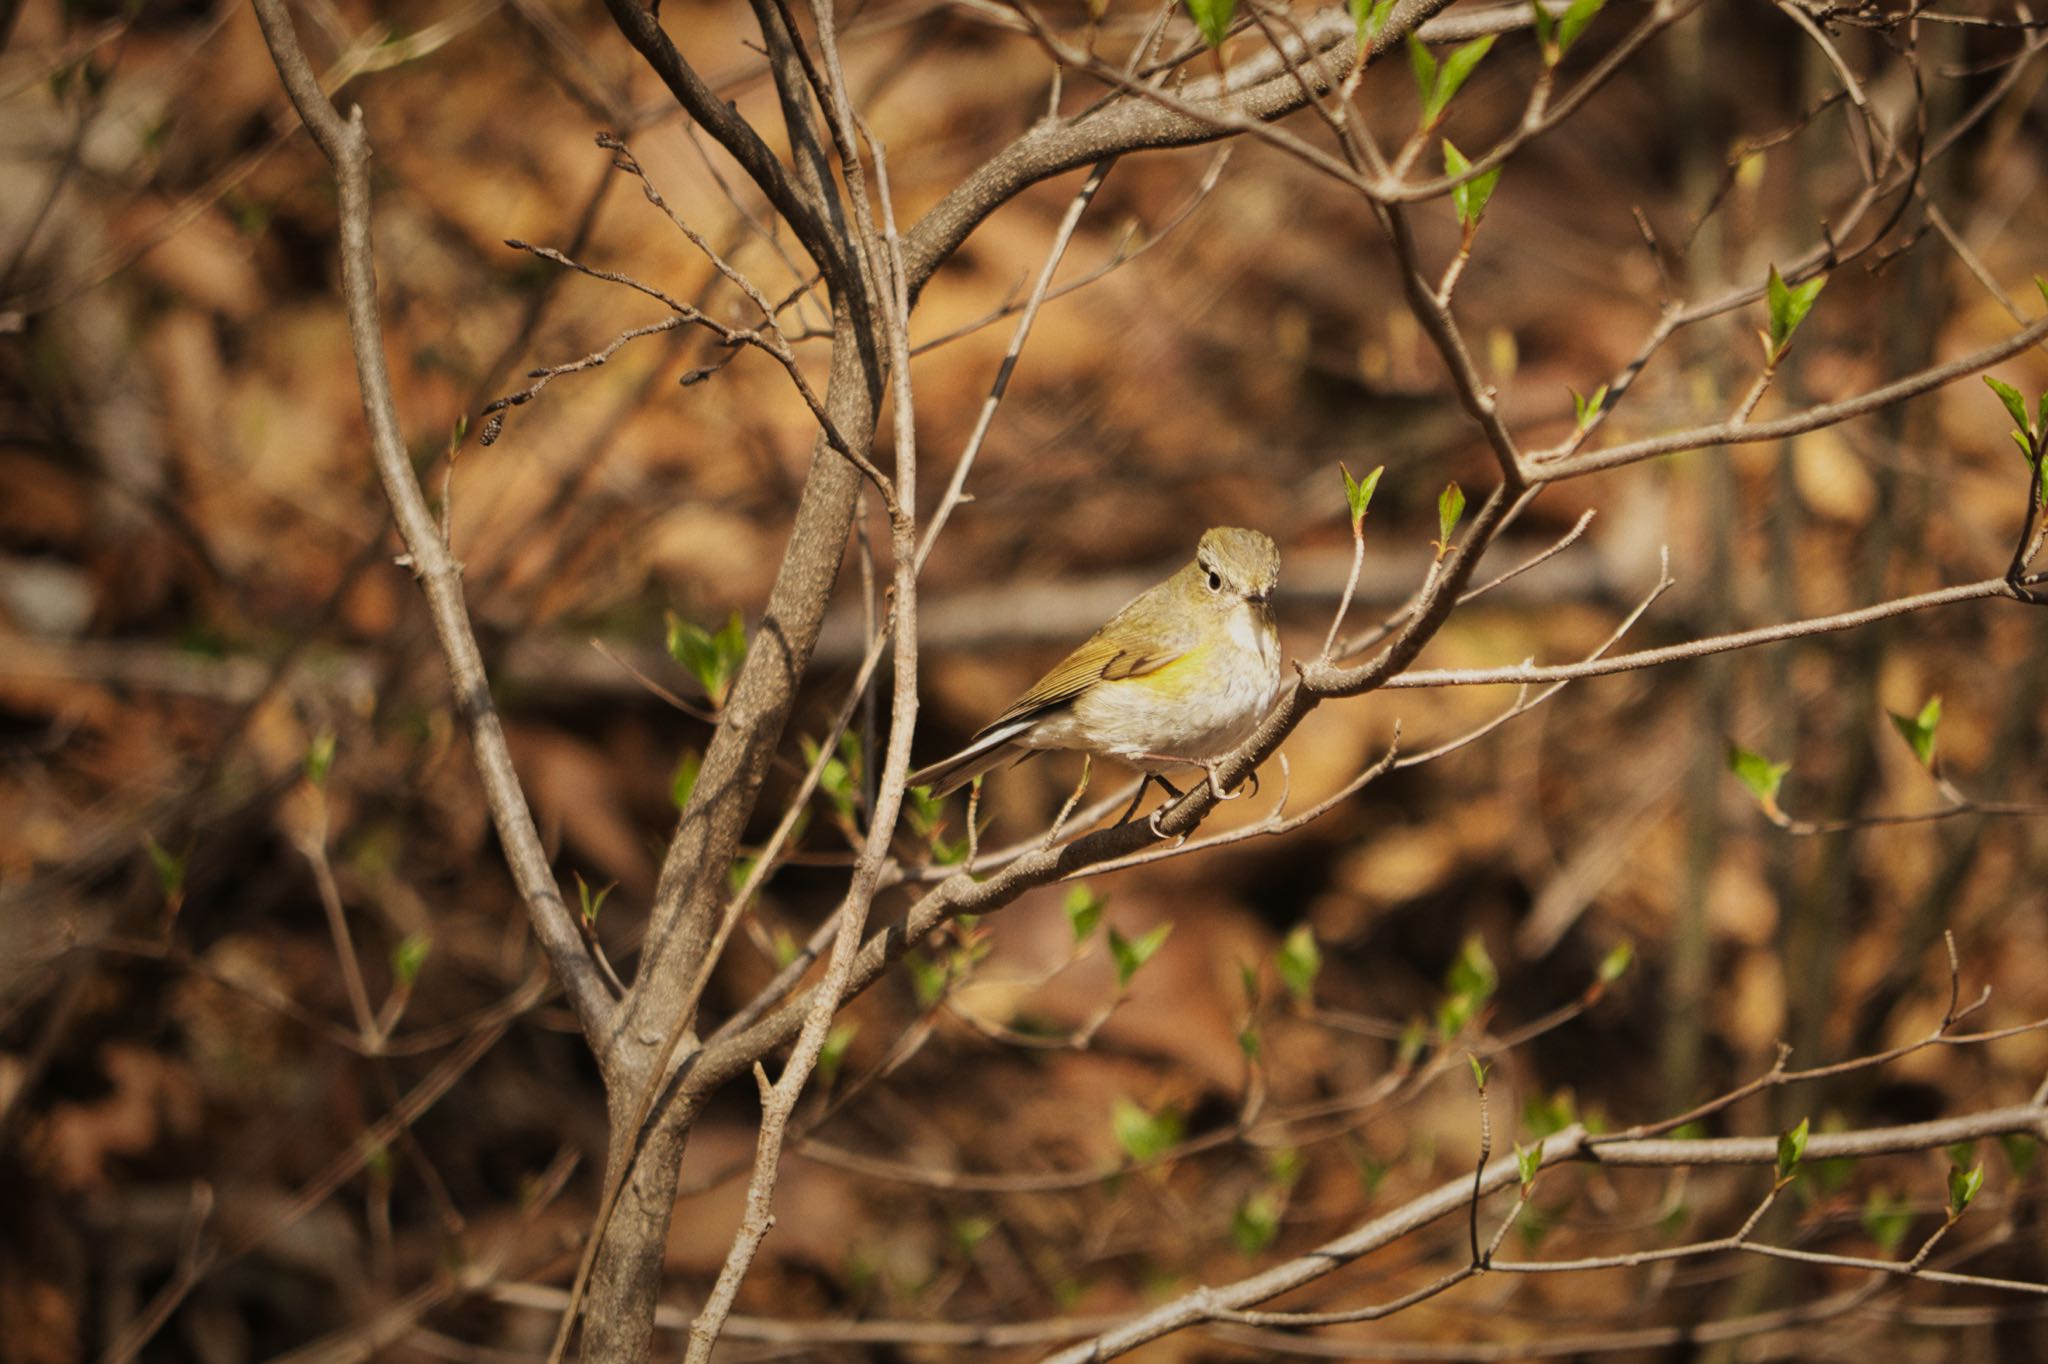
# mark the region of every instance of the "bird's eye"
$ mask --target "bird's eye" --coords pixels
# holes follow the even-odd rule
[[[1220,591],[1222,584],[1222,579],[1216,571],[1212,570],[1208,573],[1207,581],[1210,592]]]

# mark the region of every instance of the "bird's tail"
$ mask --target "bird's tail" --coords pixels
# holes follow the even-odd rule
[[[960,752],[910,774],[906,783],[911,786],[928,786],[935,798],[944,797],[989,771],[1006,763],[1021,761],[1036,750],[1015,746],[1012,741],[1029,724],[1028,720],[996,728],[982,734]]]

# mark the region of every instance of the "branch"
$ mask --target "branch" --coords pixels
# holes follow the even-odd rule
[[[412,568],[426,598],[459,710],[470,732],[475,759],[493,821],[537,939],[563,986],[586,1037],[599,1038],[613,1016],[614,1006],[557,885],[511,759],[464,599],[460,571],[427,505],[400,433],[384,350],[376,292],[368,166],[371,153],[359,105],[345,119],[323,93],[300,45],[282,0],[254,0],[259,23],[289,97],[334,171],[339,201],[340,255],[348,322],[374,460]]]
[[[1051,1357],[1050,1364],[1095,1364],[1182,1329],[1224,1317],[1299,1288],[1372,1251],[1399,1240],[1444,1217],[1464,1210],[1471,1200],[1520,1183],[1518,1160],[1508,1156],[1480,1169],[1477,1182],[1464,1174],[1347,1234],[1280,1265],[1224,1286],[1201,1288],[1121,1326]],[[2048,1132],[2048,1107],[2029,1104],[1923,1123],[1853,1132],[1816,1134],[1808,1139],[1803,1158],[1809,1161],[1922,1151],[1992,1136],[2019,1135],[2039,1137]],[[1591,1144],[1583,1126],[1574,1125],[1544,1140],[1538,1148],[1541,1166],[1577,1160],[1617,1167],[1690,1168],[1711,1165],[1775,1165],[1780,1140],[1775,1136],[1687,1141],[1658,1139]]]
[[[731,154],[793,230],[812,260],[834,285],[835,294],[844,290],[848,266],[838,238],[827,223],[822,206],[790,179],[789,172],[745,119],[701,79],[661,27],[655,11],[636,0],[604,0],[605,6],[620,31],[668,87],[678,104]]]
[[[1524,665],[1487,669],[1445,669],[1412,671],[1386,680],[1383,685],[1391,689],[1544,683],[1620,673],[1767,644],[1843,630],[1937,606],[1989,598],[2013,596],[2013,588],[2001,577],[1910,596],[1839,614],[1801,620],[1606,658],[1554,665]]]

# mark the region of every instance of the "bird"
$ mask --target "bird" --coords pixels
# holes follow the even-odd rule
[[[1219,800],[1227,797],[1216,781],[1214,763],[1249,735],[1273,704],[1282,679],[1280,647],[1271,604],[1279,569],[1279,552],[1272,538],[1258,530],[1215,526],[1201,536],[1194,559],[1170,577],[1137,596],[981,730],[959,752],[910,774],[908,785],[927,787],[934,798],[945,796],[1001,764],[1023,760],[1036,751],[1058,749],[1112,757],[1141,769],[1147,782],[1156,781],[1173,796],[1181,794],[1162,774],[1180,766],[1204,769]]]

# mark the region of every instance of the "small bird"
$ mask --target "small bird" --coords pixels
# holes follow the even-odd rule
[[[957,754],[912,774],[908,781],[942,797],[1006,761],[1020,761],[1036,750],[1067,749],[1111,756],[1137,767],[1173,794],[1180,794],[1159,774],[1174,767],[1201,767],[1214,783],[1213,763],[1247,737],[1273,704],[1281,682],[1280,647],[1271,606],[1280,561],[1274,540],[1259,531],[1219,526],[1202,535],[1193,562],[1138,596],[1036,683]]]

